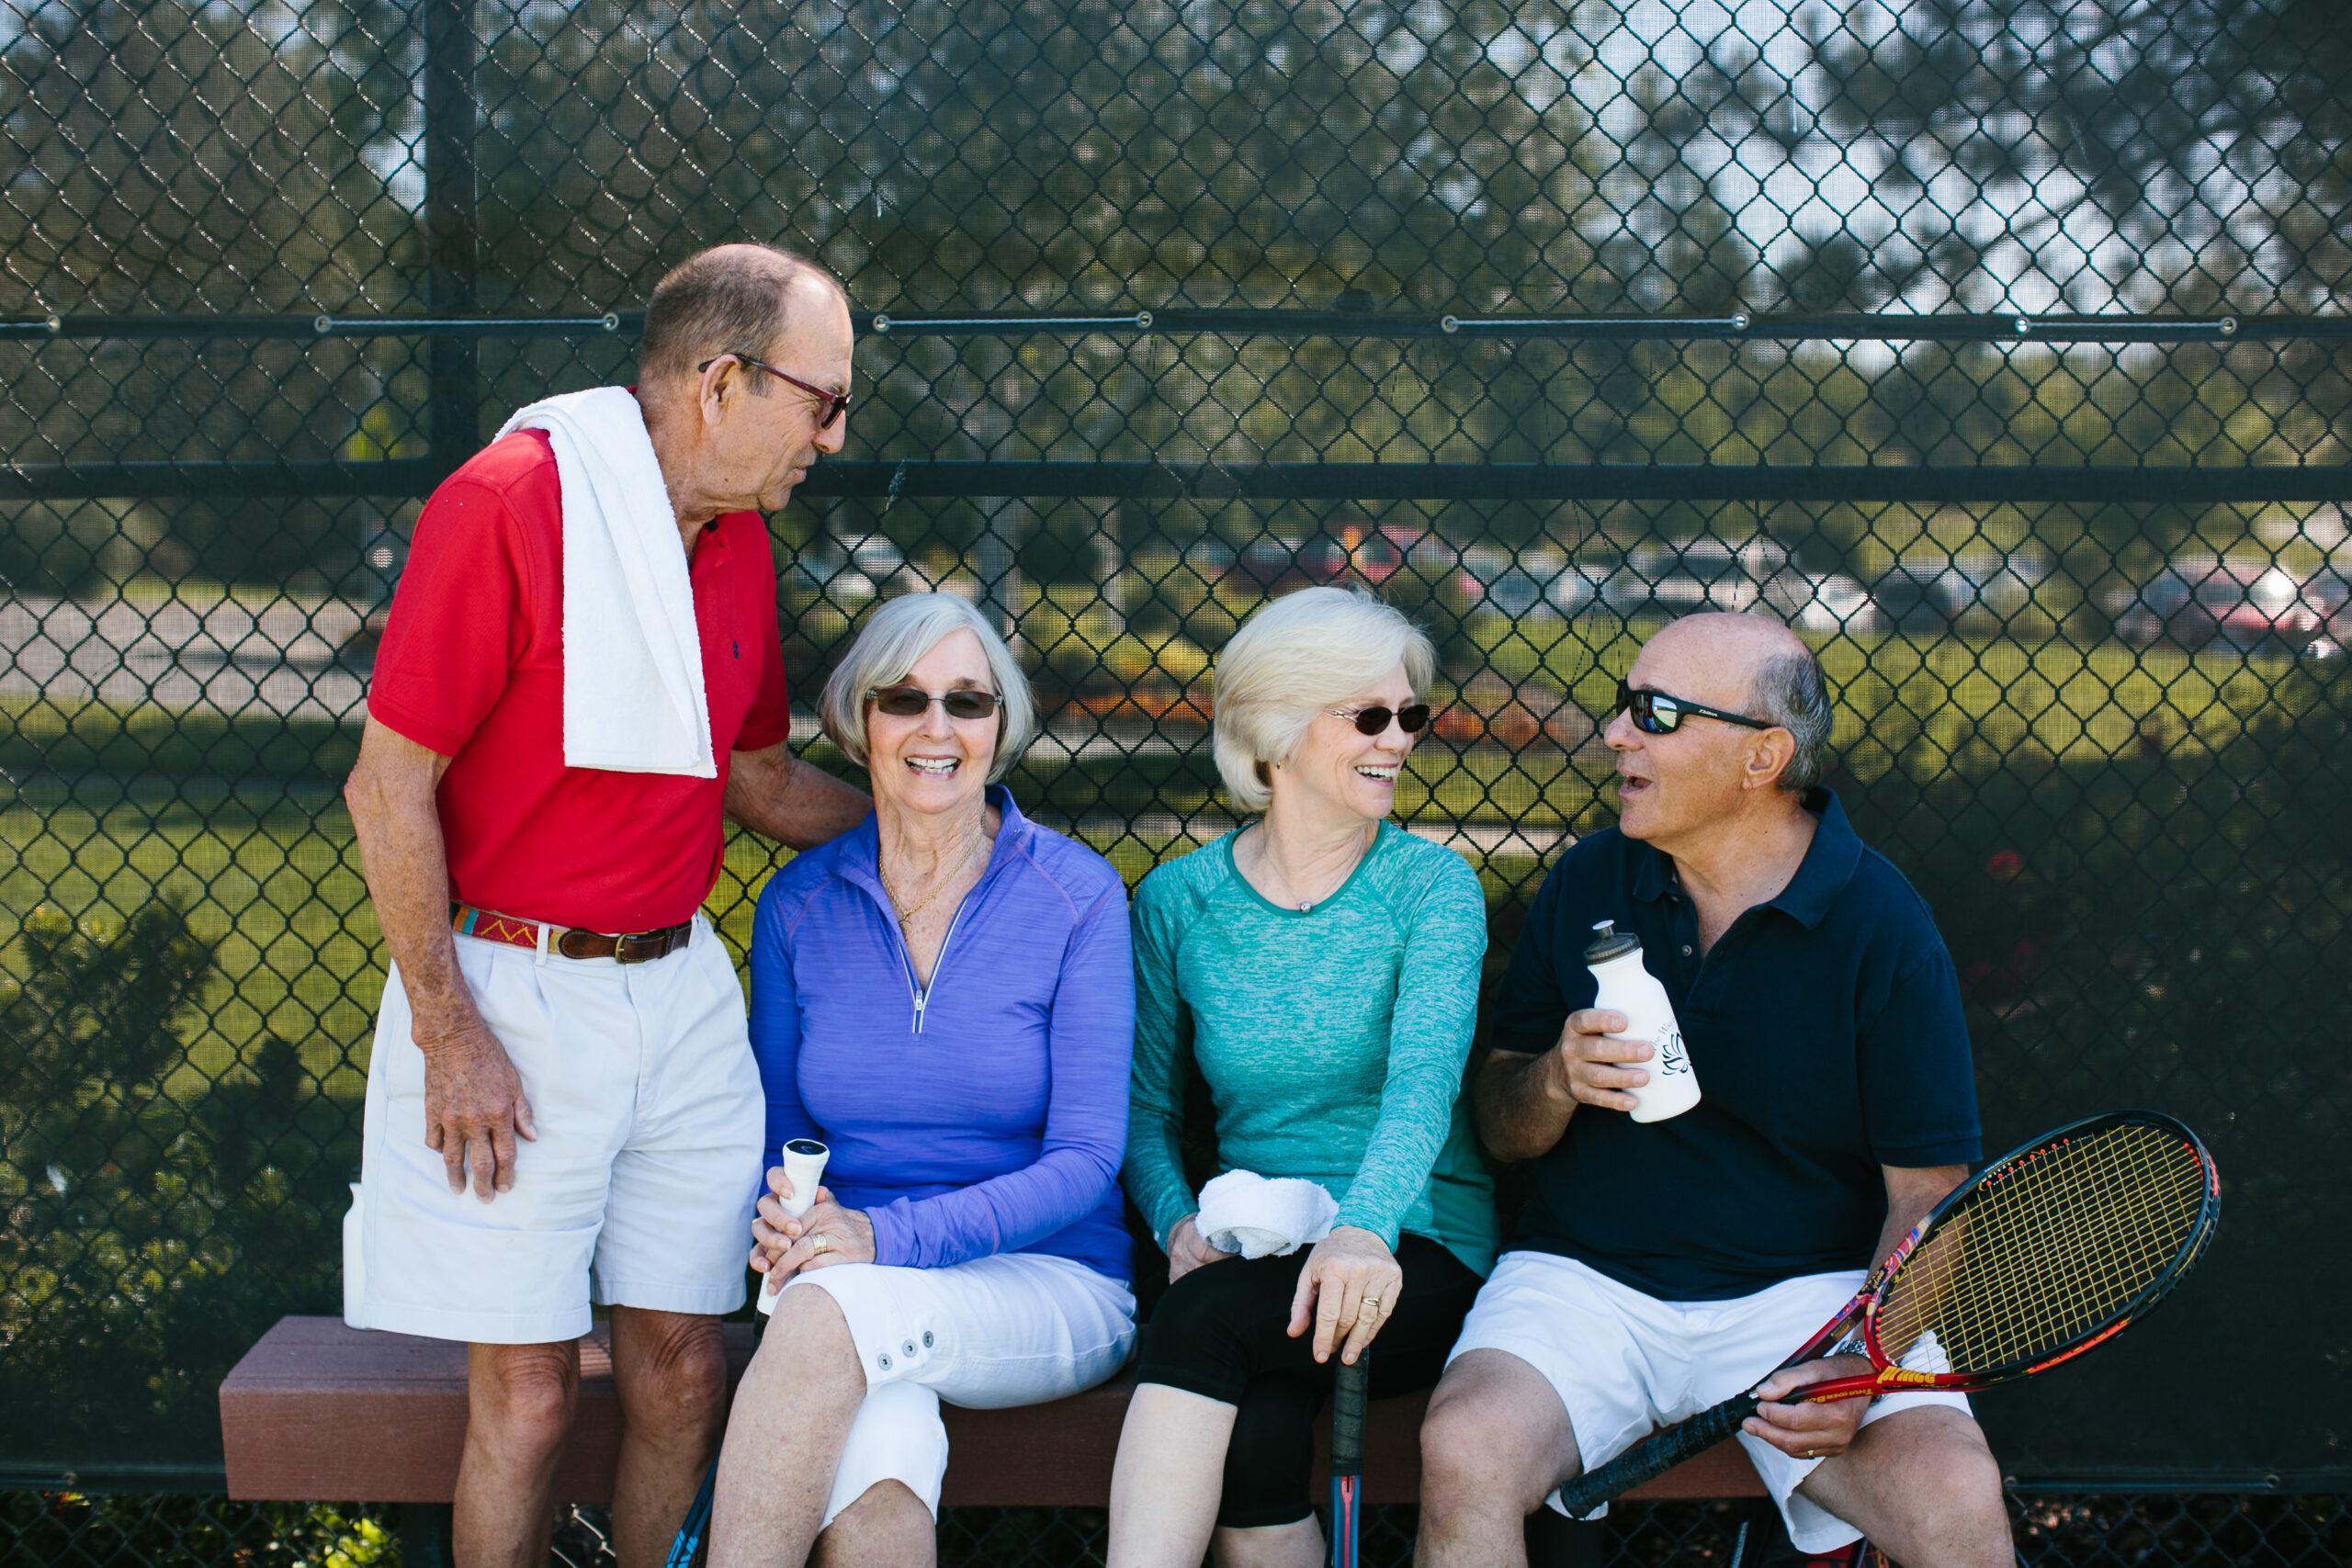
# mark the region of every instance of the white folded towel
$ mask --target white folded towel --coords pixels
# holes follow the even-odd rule
[[[1211,1246],[1252,1259],[1268,1256],[1285,1256],[1329,1236],[1338,1214],[1338,1205],[1322,1185],[1302,1179],[1268,1179],[1248,1171],[1229,1171],[1212,1179],[1203,1187],[1196,1227]]]
[[[535,427],[547,433],[557,466],[562,502],[563,757],[567,767],[715,778],[717,768],[686,554],[638,400],[626,387],[605,387],[546,399],[519,410],[497,434]]]

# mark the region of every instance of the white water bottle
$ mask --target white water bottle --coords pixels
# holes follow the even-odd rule
[[[1615,932],[1613,919],[1595,924],[1596,939],[1586,950],[1585,958],[1597,981],[1596,1009],[1623,1014],[1629,1025],[1618,1038],[1649,1042],[1655,1053],[1648,1061],[1626,1065],[1641,1067],[1648,1073],[1648,1082],[1627,1090],[1637,1102],[1629,1115],[1638,1123],[1666,1120],[1688,1111],[1699,1101],[1701,1093],[1679,1028],[1663,985],[1645,967],[1640,942],[1631,934]]]
[[[816,1140],[803,1138],[787,1141],[781,1149],[781,1163],[793,1190],[792,1197],[778,1200],[787,1215],[797,1219],[815,1204],[820,1177],[830,1154],[829,1146]],[[758,1310],[762,1315],[772,1315],[781,1292],[769,1292],[763,1280],[758,1290]]]

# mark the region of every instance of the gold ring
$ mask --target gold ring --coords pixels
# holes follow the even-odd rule
[[[1381,1301],[1378,1296],[1367,1295],[1360,1298],[1360,1308],[1364,1309],[1378,1310],[1381,1305]]]
[[[812,1255],[821,1254],[830,1250],[830,1238],[822,1233],[816,1233],[810,1239],[810,1251]]]

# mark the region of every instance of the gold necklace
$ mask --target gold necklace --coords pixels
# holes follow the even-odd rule
[[[950,872],[941,878],[924,897],[910,907],[906,905],[886,873],[880,873],[877,855],[877,872],[894,906],[899,909],[897,919],[903,931],[921,910],[935,900],[939,894],[965,871],[988,840],[984,825],[964,855]]]

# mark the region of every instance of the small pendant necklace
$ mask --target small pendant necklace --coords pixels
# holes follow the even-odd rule
[[[917,915],[931,903],[967,868],[982,846],[988,842],[985,828],[978,831],[962,857],[924,896],[910,906],[906,903],[886,873],[880,873],[885,890],[899,911],[897,919],[903,931]]]

